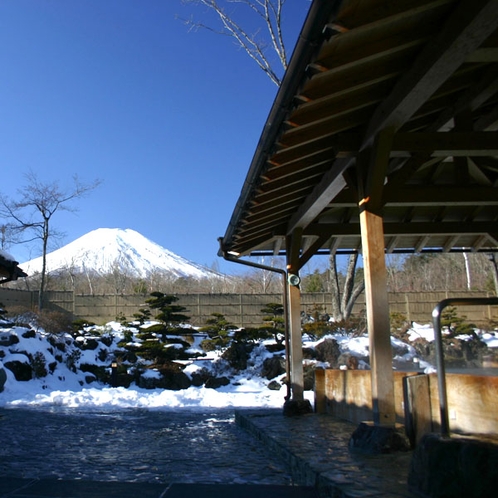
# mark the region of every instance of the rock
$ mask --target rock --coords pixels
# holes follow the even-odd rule
[[[277,381],[273,380],[267,385],[268,389],[277,391],[281,389],[282,385]]]
[[[220,387],[225,386],[230,384],[230,380],[226,377],[211,377],[205,382],[205,387],[208,388],[216,389]]]
[[[1,333],[0,336],[0,346],[6,347],[19,343],[19,339],[16,334],[8,333]]]
[[[314,365],[305,365],[307,364],[303,365],[303,389],[306,391],[311,391],[314,389],[315,371]]]
[[[30,329],[26,331],[22,334],[23,339],[24,338],[34,338],[36,337],[36,333],[35,330],[31,329]]]
[[[487,497],[495,496],[498,488],[498,472],[496,472],[496,464],[498,460],[498,443],[484,438],[458,436],[444,437],[438,434],[428,434],[423,437],[414,451],[411,462],[408,479],[408,483],[410,488],[421,495],[442,498],[464,497],[468,498]]]
[[[195,387],[199,387],[205,384],[208,379],[212,377],[214,377],[209,372],[209,371],[204,368],[203,368],[191,374],[192,381],[192,385]]]
[[[285,350],[285,345],[282,343],[275,343],[273,344],[268,344],[264,347],[271,353],[275,353],[280,352]]]
[[[4,363],[5,368],[8,368],[14,375],[17,381],[28,381],[32,379],[32,375],[33,371],[31,366],[27,363],[16,360]]]
[[[464,340],[456,338],[443,338],[443,352],[445,364],[447,368],[481,368],[483,365],[484,357],[490,351],[486,344],[478,339],[473,338],[469,340]],[[428,342],[422,339],[418,339],[412,343],[420,357],[426,361],[434,365],[436,364],[435,342]]]
[[[98,341],[96,339],[92,338],[87,338],[89,339],[85,339],[83,343],[79,346],[83,350],[96,350],[99,345]]]
[[[297,400],[289,399],[284,404],[283,412],[284,416],[298,416],[308,414],[313,412],[310,402],[307,400]]]
[[[335,339],[326,339],[316,345],[315,350],[316,355],[316,359],[321,362],[327,362],[333,367],[337,367],[337,361],[340,355],[340,349],[338,344]]]
[[[303,359],[306,360],[313,360],[316,358],[316,354],[315,350],[316,349],[303,347],[302,349]]]
[[[269,380],[274,378],[285,373],[286,372],[285,363],[285,359],[281,356],[277,355],[269,358],[266,358],[263,362],[261,376]]]
[[[337,367],[343,369],[352,370],[357,370],[359,365],[359,361],[358,358],[350,353],[344,353],[340,355],[340,356],[337,360]]]
[[[139,387],[150,389],[160,388],[170,390],[177,390],[188,389],[192,384],[190,379],[180,368],[176,368],[173,366],[168,364],[166,365],[155,366],[162,376],[157,378],[143,377],[139,378],[138,383]]]
[[[0,367],[0,392],[3,392],[5,383],[7,381],[7,377],[6,373],[4,369]]]
[[[362,422],[353,433],[349,442],[349,448],[353,450],[359,450],[366,453],[373,454],[384,454],[402,451],[409,451],[411,448],[410,443],[404,431],[404,428],[378,425],[368,422]]]

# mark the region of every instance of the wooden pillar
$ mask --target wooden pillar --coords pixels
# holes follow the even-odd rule
[[[293,285],[288,285],[289,307],[289,327],[290,339],[289,343],[290,351],[290,372],[291,392],[292,400],[296,401],[300,401],[304,399],[303,359],[302,346],[301,317],[301,299],[299,286]]]
[[[290,368],[291,400],[299,402],[304,400],[303,356],[302,349],[301,310],[301,294],[299,285],[292,285],[289,281],[287,287],[288,296],[289,330]],[[299,258],[302,233],[302,229],[296,228],[287,239],[286,245],[287,267],[288,275],[293,275],[298,276],[299,268]]]
[[[367,312],[367,318],[370,347],[370,358],[372,381],[372,391],[374,418],[374,423],[378,425],[395,425],[394,387],[394,380],[392,366],[392,351],[390,339],[390,328],[387,283],[387,275],[384,250],[385,245],[382,216],[363,210],[360,214],[360,221],[365,277],[365,289]]]
[[[326,381],[325,377],[326,371],[322,368],[316,368],[315,371],[315,383],[314,387],[315,401],[315,413],[326,413],[327,408],[326,399]]]

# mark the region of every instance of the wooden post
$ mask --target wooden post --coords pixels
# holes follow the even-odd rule
[[[316,368],[315,371],[315,383],[314,387],[315,401],[315,412],[320,414],[326,413],[327,408],[326,403],[326,381],[325,377],[326,371],[322,368]]]
[[[384,251],[384,234],[382,217],[365,210],[360,213],[360,221],[365,277],[365,292],[367,311],[367,319],[370,344],[370,360],[372,376],[372,394],[374,421],[375,425],[395,425],[394,380],[392,366],[392,354],[390,338],[390,330],[388,296],[387,289],[387,276]]]
[[[290,349],[290,376],[292,400],[297,401],[302,401],[304,397],[303,360],[302,345],[301,318],[301,302],[299,286],[292,285],[288,285],[289,307],[289,323],[290,339],[289,343]]]
[[[288,283],[287,288],[288,295],[289,331],[290,367],[291,401],[299,403],[304,400],[304,388],[303,365],[301,318],[301,294],[299,285]],[[288,275],[293,275],[298,276],[299,268],[299,258],[302,236],[302,228],[295,228],[291,235],[287,237],[286,246],[287,271]]]

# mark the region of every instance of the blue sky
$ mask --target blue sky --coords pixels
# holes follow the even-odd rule
[[[42,182],[58,181],[61,188],[70,188],[75,173],[85,183],[99,178],[103,183],[88,196],[75,202],[76,213],[58,212],[52,219],[54,227],[66,233],[61,246],[96,228],[131,228],[177,254],[197,263],[210,266],[216,261],[224,272],[235,273],[238,269],[217,257],[217,237],[224,234],[278,87],[228,38],[203,30],[191,31],[179,18],[195,18],[215,24],[215,19],[202,7],[185,6],[180,0],[0,0],[0,164],[2,172],[1,192],[11,198],[18,198],[17,189],[27,183],[23,175],[32,169]],[[290,54],[310,4],[309,0],[288,0],[285,8],[284,31]],[[40,255],[40,248],[23,245],[7,249],[21,262]]]

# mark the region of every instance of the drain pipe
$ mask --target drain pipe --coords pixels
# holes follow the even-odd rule
[[[218,240],[220,244],[220,250],[219,254],[227,261],[259,269],[278,273],[282,276],[283,288],[284,327],[285,348],[286,358],[287,382],[287,394],[284,399],[287,401],[291,398],[290,365],[290,349],[288,323],[288,290],[287,273],[285,270],[245,260],[239,259],[225,250],[222,245],[223,238],[221,236]]]

